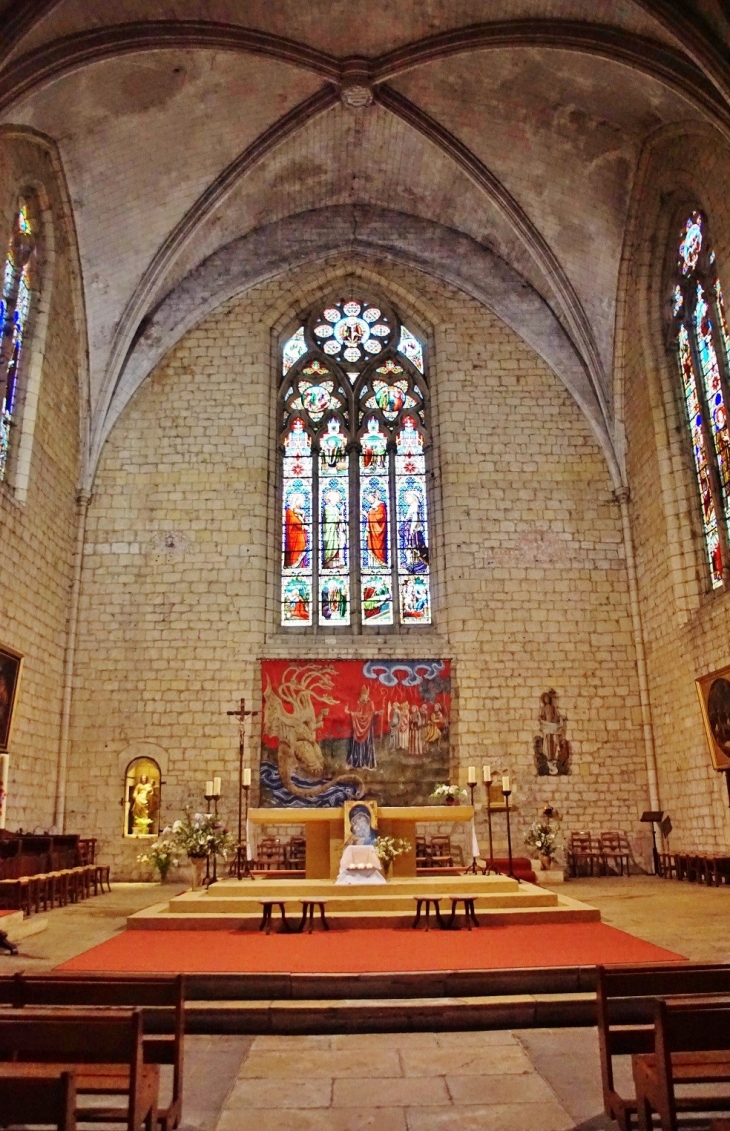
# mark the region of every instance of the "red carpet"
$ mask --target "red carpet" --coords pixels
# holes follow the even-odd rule
[[[261,934],[250,931],[125,931],[56,968],[62,971],[231,973],[248,972],[343,973],[497,969],[683,960],[681,956],[599,922],[588,923],[502,926],[451,932],[393,929],[315,931],[312,935]]]

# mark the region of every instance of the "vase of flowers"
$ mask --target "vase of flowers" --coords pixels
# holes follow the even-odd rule
[[[388,836],[380,836],[375,839],[374,846],[376,852],[383,865],[383,869],[387,876],[389,872],[393,861],[397,856],[407,853],[411,850],[411,844],[407,839],[401,838],[395,838]]]
[[[175,821],[171,827],[172,838],[181,853],[187,855],[191,866],[191,885],[194,891],[202,882],[202,870],[207,857],[213,853],[225,858],[234,849],[234,840],[229,831],[215,815],[195,813],[186,810],[182,818]]]
[[[525,843],[537,850],[540,861],[541,870],[546,871],[550,870],[555,852],[555,845],[559,831],[558,823],[545,817],[543,817],[534,821],[530,827],[525,838]]]
[[[460,804],[461,799],[467,797],[466,791],[454,785],[444,783],[436,785],[430,796],[440,800],[442,799],[446,805],[456,805]]]
[[[146,864],[152,864],[153,868],[159,873],[161,883],[165,883],[170,867],[176,867],[179,863],[178,851],[176,843],[172,838],[172,831],[168,826],[160,836],[145,852],[137,856],[137,861]]]

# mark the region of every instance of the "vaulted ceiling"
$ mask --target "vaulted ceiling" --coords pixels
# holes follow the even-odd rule
[[[166,0],[13,0],[0,2],[0,122],[40,131],[57,144],[69,188],[78,238],[87,319],[92,411],[87,477],[113,422],[151,366],[190,324],[198,287],[202,312],[240,287],[286,266],[286,250],[304,259],[343,246],[398,256],[442,275],[488,303],[541,352],[578,399],[602,444],[617,479],[610,392],[618,275],[632,184],[642,147],[658,129],[676,123],[712,122],[730,140],[729,24],[720,0],[446,0],[374,0],[359,8],[349,0]],[[280,252],[263,254],[267,233]]]

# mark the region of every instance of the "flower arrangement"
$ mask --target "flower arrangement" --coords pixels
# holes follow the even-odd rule
[[[186,810],[182,818],[175,821],[169,831],[177,849],[193,859],[200,859],[214,853],[225,858],[235,847],[234,839],[227,828],[212,814],[192,813]]]
[[[171,836],[171,828],[166,828],[158,839],[148,848],[146,852],[138,855],[136,860],[140,863],[151,864],[160,873],[160,880],[164,883],[170,868],[179,864],[178,854],[178,846]]]
[[[406,839],[402,838],[395,838],[388,836],[378,836],[374,842],[374,848],[379,858],[386,869],[396,857],[410,851],[411,847],[411,843]]]
[[[457,786],[445,783],[441,783],[435,787],[430,796],[434,798],[442,798],[448,803],[455,803],[461,798],[467,798],[467,791]]]
[[[555,844],[559,831],[559,825],[548,818],[543,818],[534,821],[530,827],[525,838],[525,843],[529,846],[536,848],[541,856],[552,858],[555,852]]]

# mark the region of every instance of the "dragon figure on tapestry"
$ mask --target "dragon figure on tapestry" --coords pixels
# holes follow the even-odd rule
[[[262,665],[263,721],[260,779],[262,807],[337,807],[349,800],[370,797],[382,804],[417,804],[426,802],[432,785],[449,773],[450,661],[299,661],[265,660]]]

